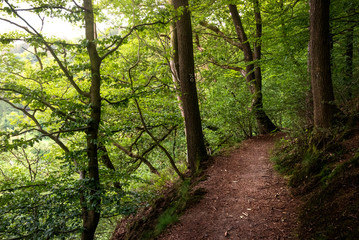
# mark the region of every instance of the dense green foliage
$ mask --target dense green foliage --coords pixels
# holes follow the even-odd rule
[[[170,64],[173,55],[171,43],[171,23],[177,14],[167,1],[95,1],[95,14],[98,27],[96,46],[99,55],[104,57],[101,66],[101,118],[98,137],[100,186],[94,195],[92,179],[81,176],[88,171],[87,146],[87,127],[92,120],[90,102],[87,97],[91,84],[91,67],[87,48],[89,43],[84,37],[84,15],[82,9],[72,1],[62,0],[50,1],[26,0],[20,1],[1,1],[0,6],[0,23],[13,22],[13,31],[0,33],[0,239],[78,239],[82,230],[81,219],[83,207],[91,209],[94,198],[101,201],[101,219],[97,231],[97,239],[108,239],[118,219],[136,211],[138,207],[147,205],[165,185],[187,171],[185,133],[179,98],[180,92],[173,82]],[[230,41],[237,38],[227,4],[237,4],[250,43],[256,42],[253,8],[255,1],[191,1],[192,21],[197,84],[203,129],[209,153],[259,133],[251,107],[252,94],[248,90],[248,84],[238,69],[246,67],[241,50]],[[264,35],[260,40],[263,57],[258,64],[262,69],[264,110],[278,127],[289,129],[310,129],[312,122],[311,98],[307,64],[307,47],[309,38],[307,1],[259,1]],[[359,8],[359,1],[333,0],[331,18],[333,40],[332,53],[332,67],[334,88],[338,106],[350,118],[355,119],[358,113],[359,71],[357,19]],[[325,166],[342,153],[331,154],[307,139],[298,138],[285,147],[278,159],[281,171],[293,176],[290,183],[295,187],[304,183],[309,175],[322,182],[330,182],[335,172]],[[55,19],[72,24],[81,35],[74,38],[64,32],[61,37],[51,35],[41,29],[42,24],[51,26],[47,20]],[[158,231],[176,219],[171,212],[166,212],[157,227]],[[208,29],[203,22],[216,26],[219,32]],[[174,206],[168,211],[176,211],[178,206]],[[187,188],[182,197],[187,198]]]

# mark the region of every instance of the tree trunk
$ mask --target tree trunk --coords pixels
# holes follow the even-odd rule
[[[182,117],[184,118],[184,114],[181,97],[179,93],[181,91],[179,90],[178,90],[180,86],[179,73],[179,65],[178,46],[177,33],[176,24],[172,22],[171,27],[171,43],[173,50],[173,55],[170,61],[170,65],[172,76],[172,78],[176,92],[176,96],[179,102],[179,108],[181,112]]]
[[[116,169],[111,160],[107,150],[106,146],[101,143],[100,143],[98,147],[98,151],[100,151],[101,159],[103,163],[106,167],[114,172],[116,172]],[[113,186],[118,189],[122,189],[121,183],[118,181],[114,182],[113,181]]]
[[[352,96],[351,85],[353,78],[353,59],[354,39],[354,27],[353,25],[348,27],[348,29],[345,36],[345,49],[346,47],[345,56],[345,71],[344,76],[345,84],[348,89],[348,97],[351,98]]]
[[[333,88],[331,76],[330,53],[330,47],[329,16],[329,12],[330,0],[310,0],[310,39],[309,48],[311,84],[313,96],[314,118],[314,125],[315,129],[328,128],[332,126],[334,112],[335,110]]]
[[[195,79],[192,34],[191,17],[190,12],[188,9],[188,0],[174,0],[172,3],[175,9],[183,7],[183,12],[176,24],[178,47],[178,58],[179,68],[178,66],[181,91],[181,97],[185,122],[187,145],[187,154],[189,166],[191,174],[195,174],[200,166],[201,161],[207,159],[207,154],[204,142],[203,134],[200,115],[198,99]]]
[[[258,1],[255,1],[255,6],[256,34],[257,40],[254,45],[254,54],[252,51],[246,34],[243,27],[236,5],[230,4],[229,8],[239,41],[241,42],[245,60],[246,64],[246,81],[248,82],[250,91],[253,95],[252,104],[252,110],[254,113],[259,131],[260,134],[269,133],[277,130],[277,128],[269,118],[265,112],[263,108],[262,85],[262,78],[261,69],[259,63],[261,56],[261,47],[262,25],[261,15],[260,14]],[[254,60],[256,64],[253,63]]]
[[[81,237],[82,240],[90,240],[94,239],[95,233],[100,217],[100,206],[101,200],[99,196],[100,186],[98,159],[98,133],[101,116],[101,103],[100,86],[101,82],[100,71],[101,60],[97,51],[95,42],[96,34],[93,10],[92,4],[92,0],[84,0],[84,6],[86,37],[88,41],[87,50],[89,55],[91,66],[91,76],[90,99],[91,108],[90,119],[86,133],[87,139],[88,172],[89,179],[87,185],[86,194],[90,195],[89,203],[82,202],[83,206],[82,208],[83,230]]]

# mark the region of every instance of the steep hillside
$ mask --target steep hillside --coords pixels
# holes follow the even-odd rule
[[[310,138],[292,138],[283,143],[277,148],[275,159],[277,168],[284,174],[288,175],[293,193],[299,198],[303,200],[303,205],[300,210],[299,219],[299,239],[359,239],[359,129],[353,129],[351,130],[338,133],[325,143],[320,146],[311,143]]]

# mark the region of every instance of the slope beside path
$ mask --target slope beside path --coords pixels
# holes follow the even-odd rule
[[[207,179],[199,184],[195,188],[203,188],[207,192],[199,203],[187,210],[181,217],[179,222],[171,227],[157,239],[164,240],[197,240],[204,239],[208,240],[233,239],[295,239],[295,234],[298,203],[291,195],[286,185],[286,181],[273,170],[273,165],[269,159],[269,152],[281,135],[273,136],[266,135],[252,138],[243,142],[240,147],[229,155],[216,157],[213,164],[206,171]]]

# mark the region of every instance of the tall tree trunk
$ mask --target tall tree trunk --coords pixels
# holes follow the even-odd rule
[[[181,97],[185,121],[187,145],[187,154],[189,166],[191,174],[195,174],[200,166],[201,161],[207,158],[207,154],[204,142],[203,134],[200,115],[198,99],[195,78],[192,34],[191,17],[190,12],[188,9],[188,0],[173,0],[172,3],[175,9],[183,7],[183,12],[176,24],[178,47],[178,59],[179,67],[178,67],[181,91]]]
[[[96,33],[94,17],[93,11],[92,0],[83,0],[86,34],[86,38],[88,41],[87,50],[89,55],[91,66],[91,76],[90,99],[91,110],[90,117],[90,121],[88,125],[88,130],[86,131],[87,141],[88,171],[89,180],[88,180],[86,192],[91,196],[88,204],[82,202],[83,206],[82,208],[83,230],[81,237],[82,240],[90,240],[94,239],[95,233],[100,217],[100,208],[101,200],[99,196],[100,186],[98,159],[98,134],[101,117],[101,103],[100,86],[101,82],[100,71],[101,60],[98,54],[95,43]]]
[[[263,108],[262,82],[262,76],[260,62],[262,54],[261,49],[262,27],[262,21],[259,4],[259,0],[255,0],[254,5],[254,10],[256,25],[256,40],[254,44],[254,59],[255,65],[254,63],[255,71],[254,69],[255,75],[255,93],[253,101],[253,107],[255,110],[255,114],[257,121],[258,128],[260,133],[269,133],[277,130],[277,128],[269,118],[265,112]]]
[[[277,128],[269,118],[265,112],[263,108],[262,85],[262,78],[261,69],[259,65],[259,62],[261,58],[261,46],[262,26],[262,22],[260,13],[259,8],[258,1],[255,1],[255,10],[256,30],[257,40],[254,45],[254,54],[252,51],[246,34],[244,30],[238,10],[236,5],[230,4],[229,8],[236,31],[238,38],[241,43],[245,61],[247,65],[246,68],[246,81],[248,82],[250,91],[253,95],[252,104],[252,110],[254,113],[259,131],[262,134],[271,132],[276,130]],[[252,63],[255,59],[256,64]]]
[[[330,51],[329,11],[330,0],[310,0],[310,39],[309,48],[311,84],[313,96],[314,118],[314,125],[315,129],[328,128],[332,127],[333,118],[335,110],[333,88],[331,76]]]

